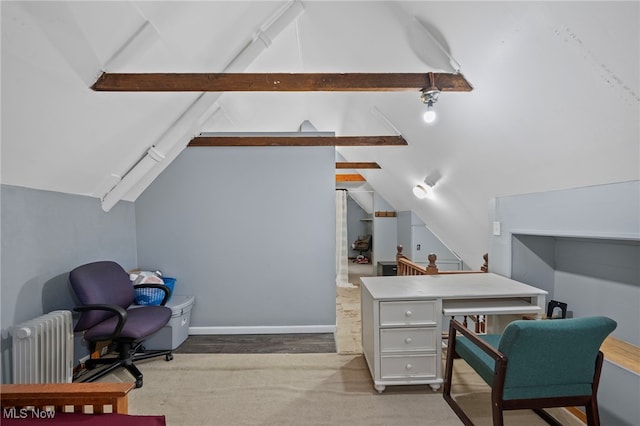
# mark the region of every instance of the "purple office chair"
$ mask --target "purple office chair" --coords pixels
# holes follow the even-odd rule
[[[85,362],[86,369],[93,370],[97,365],[108,364],[108,366],[85,379],[80,381],[92,382],[120,367],[126,368],[135,378],[137,388],[142,387],[144,377],[133,361],[164,355],[167,361],[174,359],[171,350],[146,352],[142,344],[144,339],[164,327],[170,321],[172,310],[164,306],[170,294],[168,287],[160,284],[140,284],[135,287],[159,288],[165,292],[165,297],[160,306],[142,306],[126,310],[134,303],[135,291],[127,272],[117,263],[110,261],[98,261],[74,268],[69,275],[70,283],[80,304],[74,309],[81,314],[74,331],[83,331],[85,340],[90,342],[92,354],[98,342],[111,341],[119,356],[115,357],[92,358]]]

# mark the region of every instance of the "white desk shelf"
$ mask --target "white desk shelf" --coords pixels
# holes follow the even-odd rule
[[[505,299],[494,298],[490,299],[476,299],[454,300],[447,300],[443,301],[443,315],[448,316],[475,315],[494,315],[543,313],[543,309],[539,306],[533,305],[531,300],[523,299]]]

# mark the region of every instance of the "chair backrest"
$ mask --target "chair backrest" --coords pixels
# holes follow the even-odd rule
[[[101,304],[117,305],[125,309],[133,303],[135,298],[135,291],[127,273],[117,262],[107,261],[99,261],[77,267],[69,273],[69,278],[71,285],[80,305]],[[114,313],[107,311],[90,311],[82,313],[75,329],[79,331],[85,330],[97,324],[114,315]]]
[[[603,341],[618,326],[615,321],[605,316],[547,320],[521,320],[510,323],[505,329],[500,339],[498,350],[507,356],[508,360],[504,394],[504,399],[578,395],[590,393],[599,349]]]
[[[354,243],[354,249],[360,251],[368,251],[371,245],[372,236],[373,235],[370,234],[363,236],[358,236],[358,238]]]

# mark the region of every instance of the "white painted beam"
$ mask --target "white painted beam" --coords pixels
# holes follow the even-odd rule
[[[201,127],[219,108],[216,102],[222,93],[202,93],[195,100],[169,128],[153,146],[154,153],[163,155],[162,161],[157,161],[149,152],[124,175],[123,179],[102,197],[102,209],[108,212],[117,202],[126,197],[136,199],[148,186],[179,154],[199,131]],[[304,11],[302,4],[297,1],[289,3],[268,20],[251,42],[225,67],[224,72],[242,72],[270,45],[272,40],[276,37]]]

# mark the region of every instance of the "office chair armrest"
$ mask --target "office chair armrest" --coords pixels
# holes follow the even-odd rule
[[[118,315],[118,322],[112,334],[104,337],[104,340],[114,339],[119,337],[121,331],[127,319],[128,315],[126,310],[119,305],[101,304],[94,304],[90,305],[85,305],[74,308],[74,311],[81,312],[96,310],[110,311]]]
[[[153,283],[141,283],[143,284],[138,284],[134,285],[134,288],[154,288],[161,289],[165,294],[163,299],[160,305],[164,306],[168,300],[170,296],[170,289],[166,285]]]
[[[456,330],[465,337],[473,344],[495,360],[507,361],[505,355],[482,340],[474,333],[458,321],[454,319],[450,319],[449,336],[449,347],[453,346],[455,352],[455,346]]]

